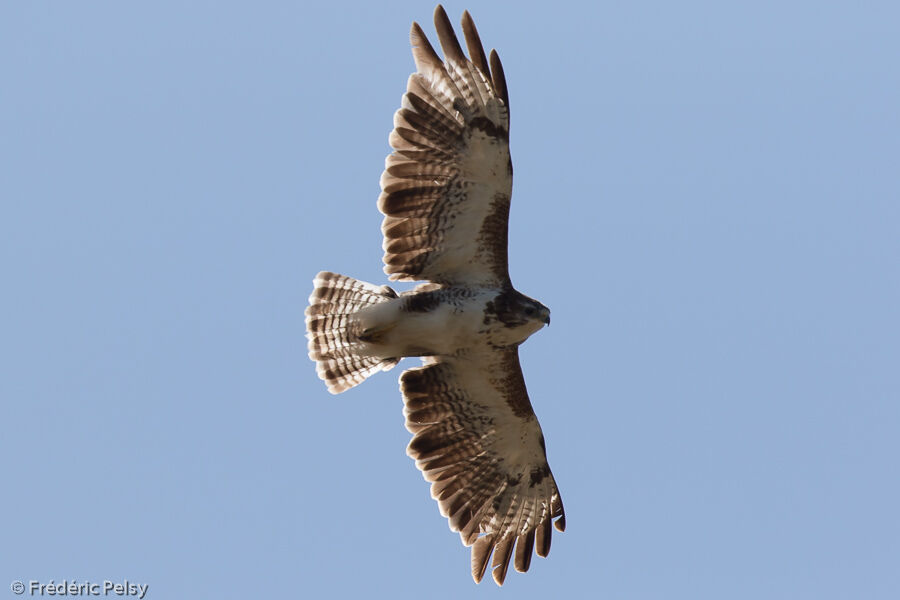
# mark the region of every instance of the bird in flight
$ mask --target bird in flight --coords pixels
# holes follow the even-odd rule
[[[387,157],[377,206],[384,216],[382,227],[385,270],[390,280],[426,282],[405,293],[330,272],[319,272],[305,313],[309,355],[330,392],[337,394],[357,385],[379,370],[389,370],[404,357],[421,357],[423,365],[406,371],[399,377],[407,429],[414,435],[406,450],[431,486],[431,493],[450,526],[471,549],[471,569],[474,580],[480,583],[490,563],[493,580],[502,586],[511,561],[518,572],[528,571],[533,551],[544,558],[550,550],[552,526],[563,532],[565,517],[560,495],[547,461],[544,437],[528,396],[518,356],[518,346],[551,320],[549,308],[513,288],[507,266],[508,220],[512,186],[512,168],[509,150],[509,96],[501,62],[495,50],[487,57],[470,14],[463,12],[462,27],[468,54],[467,58],[443,8],[438,4],[433,17],[444,58],[440,58],[417,23],[413,23],[410,38],[416,70],[410,77],[388,141],[394,151]]]

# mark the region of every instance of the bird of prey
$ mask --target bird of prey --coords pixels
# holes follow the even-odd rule
[[[528,570],[534,548],[541,557],[549,553],[552,527],[563,532],[566,519],[557,486],[547,462],[544,438],[527,393],[518,357],[518,346],[551,320],[549,308],[513,289],[507,266],[507,241],[512,175],[509,147],[509,98],[502,66],[495,50],[487,57],[470,14],[463,13],[462,26],[469,57],[465,55],[444,9],[438,4],[433,18],[445,59],[440,59],[418,24],[413,22],[410,37],[416,72],[411,75],[389,139],[393,152],[387,157],[377,206],[384,216],[382,226],[385,270],[390,280],[427,282],[402,295],[387,286],[378,286],[326,271],[317,274],[306,315],[309,355],[330,392],[337,394],[357,385],[377,371],[391,369],[403,357],[422,357],[422,366],[407,370],[399,377],[407,429],[414,435],[406,450],[431,486],[431,493],[452,528],[471,549],[471,571],[476,583],[481,581],[490,562],[493,579],[502,586],[511,560],[519,572]]]

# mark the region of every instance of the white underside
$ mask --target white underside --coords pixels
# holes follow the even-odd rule
[[[484,343],[484,338],[478,333],[483,326],[485,304],[496,295],[496,291],[487,290],[458,305],[444,303],[427,312],[407,312],[399,310],[404,298],[399,298],[366,308],[359,313],[363,330],[384,331],[377,336],[377,342],[366,344],[366,354],[381,358],[390,358],[402,356],[453,355],[462,350]]]

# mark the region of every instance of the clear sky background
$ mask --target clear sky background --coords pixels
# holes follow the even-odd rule
[[[433,36],[432,2],[10,2],[0,4],[0,334],[1,598],[12,580],[127,580],[151,585],[148,598],[480,597],[654,599],[897,599],[900,591],[900,10],[896,2],[446,2],[453,23],[469,7],[487,46],[499,48],[510,84],[515,178],[510,238],[510,270],[517,288],[551,306],[554,321],[521,348],[525,375],[566,507],[569,531],[555,536],[549,560],[536,558],[528,575],[510,574],[503,592],[469,578],[469,552],[449,529],[410,458],[395,369],[337,397],[328,394],[306,355],[303,314],[314,273],[325,268],[382,284],[380,221],[375,202],[392,118],[413,66],[406,35],[415,19]]]

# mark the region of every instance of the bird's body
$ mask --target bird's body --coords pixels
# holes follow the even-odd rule
[[[479,582],[490,564],[495,582],[502,584],[511,561],[519,572],[529,569],[532,550],[545,557],[549,551],[552,525],[562,532],[565,520],[561,499],[546,459],[545,441],[527,394],[518,356],[518,346],[551,320],[547,307],[513,289],[507,269],[507,233],[513,172],[509,152],[509,100],[502,67],[495,51],[487,59],[469,13],[464,13],[462,24],[470,59],[466,57],[441,6],[435,10],[435,24],[446,59],[442,62],[417,24],[412,24],[411,39],[417,71],[411,76],[389,140],[395,151],[387,158],[378,205],[385,218],[382,224],[385,270],[393,280],[429,281],[404,294],[331,272],[317,274],[306,317],[310,356],[317,364],[317,371],[332,393],[344,392],[378,371],[392,368],[404,357],[422,357],[423,365],[404,372],[400,378],[407,427],[414,435],[407,451],[432,486],[432,495],[465,545],[472,546],[472,575]]]
[[[518,327],[509,327],[509,314],[498,315],[497,307],[504,307],[520,297],[523,305],[531,300],[512,290],[505,291],[488,288],[449,287],[436,290],[408,293],[367,307],[357,312],[361,331],[358,338],[366,344],[361,354],[383,359],[406,357],[461,354],[472,348],[473,340],[480,340],[490,347],[503,347],[522,342],[544,324],[541,320],[545,315],[549,320],[549,311],[543,307],[534,306],[533,319],[523,319]]]
[[[400,297],[366,309],[360,316],[364,327],[362,339],[372,342],[372,351],[382,358],[415,356],[452,355],[464,350],[469,344],[481,325],[479,316],[492,294],[491,290],[471,290],[463,288],[450,288],[416,293]]]

